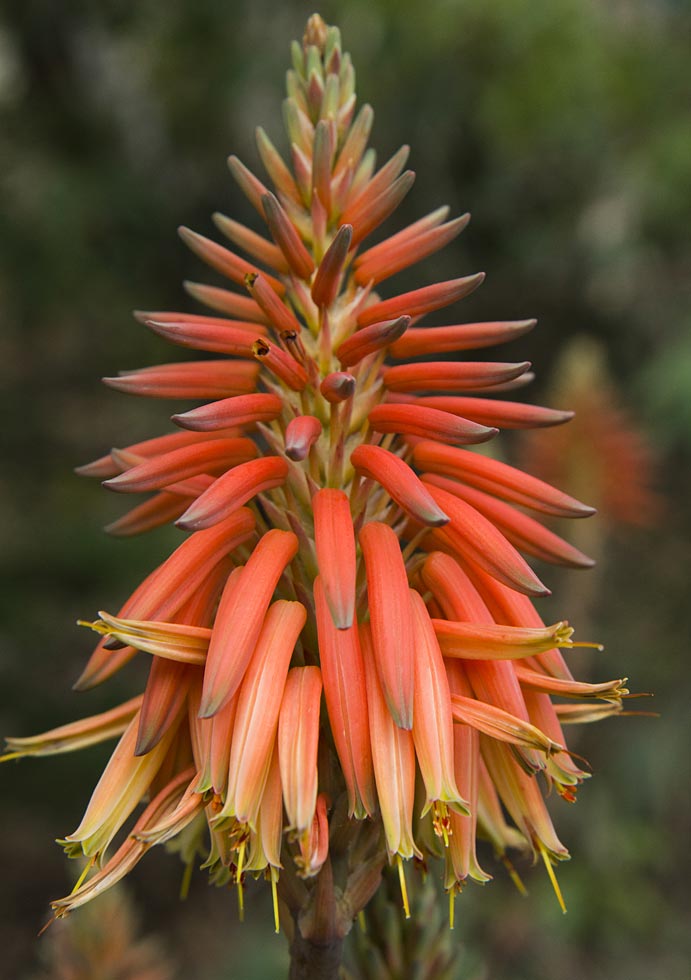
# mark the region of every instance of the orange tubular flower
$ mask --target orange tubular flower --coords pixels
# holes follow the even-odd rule
[[[396,725],[404,729],[411,729],[413,722],[414,682],[414,665],[415,657],[412,614],[406,572],[398,541],[392,529],[383,523],[369,522],[360,533],[360,541],[367,577],[367,594],[370,616],[373,655],[385,699]]]
[[[412,828],[415,785],[415,751],[412,733],[396,724],[386,701],[374,661],[373,643],[369,629],[365,626],[361,634],[363,647],[372,751],[377,791],[389,857],[410,858],[414,856],[421,857],[421,852],[415,841]]]
[[[296,640],[304,625],[306,616],[304,607],[299,603],[280,600],[269,609],[240,690],[231,743],[228,786],[225,805],[220,816],[233,816],[240,822],[255,827],[264,788],[270,765],[283,693],[291,656]]]
[[[363,661],[356,624],[347,629],[338,628],[329,609],[321,579],[317,578],[314,584],[315,608],[325,697],[332,733],[348,790],[349,814],[355,814],[359,818],[373,814],[376,808],[372,782],[373,778],[368,713],[362,710],[367,694]]]
[[[318,781],[317,768],[317,756],[319,740],[319,718],[322,687],[321,673],[318,667],[296,667],[291,670],[287,679],[280,710],[278,737],[279,761],[285,806],[289,827],[301,835],[310,832],[315,813]]]
[[[238,253],[184,228],[181,236],[198,257],[230,280],[230,289],[187,283],[187,292],[213,313],[140,312],[136,318],[172,343],[218,354],[217,359],[163,364],[105,379],[113,388],[150,397],[205,400],[201,406],[174,404],[176,431],[112,451],[79,470],[118,491],[151,494],[110,527],[124,536],[173,520],[188,536],[117,611],[88,624],[102,636],[75,687],[83,690],[106,680],[136,657],[152,657],[145,693],[107,712],[29,739],[9,739],[7,758],[69,751],[111,737],[120,737],[77,830],[65,840],[70,853],[99,857],[138,806],[152,798],[119,851],[54,908],[58,916],[86,902],[124,875],[151,845],[185,833],[179,847],[191,862],[200,853],[216,884],[237,883],[240,901],[245,873],[265,874],[296,922],[295,934],[320,949],[345,933],[375,890],[387,856],[398,864],[407,909],[402,859],[444,857],[446,886],[453,894],[467,878],[488,880],[476,857],[476,831],[490,840],[503,860],[509,846],[539,851],[548,867],[566,855],[544,806],[542,779],[570,801],[583,777],[568,752],[561,722],[588,722],[617,713],[626,692],[623,679],[587,685],[574,679],[559,649],[575,647],[566,621],[545,627],[533,603],[548,592],[521,553],[568,565],[588,565],[590,560],[542,525],[542,517],[586,517],[593,509],[542,481],[470,447],[506,429],[561,425],[571,413],[506,401],[503,393],[529,380],[528,364],[462,360],[460,352],[513,340],[535,326],[531,319],[425,326],[425,315],[459,302],[482,283],[481,272],[396,293],[379,285],[453,240],[468,223],[440,208],[376,244],[369,238],[413,186],[405,146],[378,170],[368,142],[374,114],[368,105],[357,110],[352,66],[337,32],[315,15],[294,51],[284,112],[291,157],[284,161],[263,130],[256,132],[266,183],[231,156],[229,170],[257,213],[257,229],[217,214],[213,221]],[[602,704],[553,705],[552,698],[600,699]],[[420,354],[451,355],[451,359],[397,364]],[[414,804],[417,771],[425,798]]]

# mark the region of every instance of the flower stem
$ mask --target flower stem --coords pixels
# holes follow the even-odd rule
[[[290,950],[291,959],[289,975],[289,980],[338,980],[343,950],[343,939],[336,936],[325,942],[319,942],[302,936],[300,929],[296,928],[294,937]]]

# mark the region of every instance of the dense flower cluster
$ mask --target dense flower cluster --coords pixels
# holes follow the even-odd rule
[[[561,424],[572,414],[504,399],[506,392],[530,380],[529,364],[462,359],[463,352],[511,341],[533,328],[535,321],[424,324],[424,316],[460,301],[483,282],[479,273],[383,298],[385,280],[444,247],[466,227],[468,215],[450,220],[444,206],[372,246],[368,238],[392,214],[413,183],[405,146],[378,170],[368,142],[373,116],[368,104],[356,111],[353,68],[336,31],[314,16],[293,52],[285,111],[290,167],[261,128],[256,137],[267,185],[231,156],[230,171],[268,229],[264,235],[219,214],[214,223],[239,253],[184,228],[183,242],[238,289],[186,283],[188,292],[216,314],[137,313],[144,325],[178,345],[210,353],[214,358],[157,365],[105,380],[112,388],[148,397],[202,400],[202,405],[173,416],[177,431],[113,451],[80,469],[116,492],[151,495],[110,526],[111,534],[132,535],[171,521],[188,534],[173,554],[140,585],[116,615],[103,611],[89,626],[102,636],[77,685],[82,690],[105,681],[141,652],[152,656],[145,692],[105,713],[30,739],[9,739],[10,755],[45,755],[120,737],[78,828],[63,841],[69,855],[91,858],[76,891],[52,905],[57,916],[79,907],[125,876],[151,846],[170,841],[191,870],[201,859],[216,883],[242,883],[247,875],[264,875],[291,911],[300,908],[327,872],[336,883],[344,932],[375,891],[386,859],[398,865],[406,904],[404,860],[440,857],[451,896],[470,878],[483,883],[490,877],[476,857],[476,837],[483,836],[515,876],[506,851],[515,847],[542,857],[548,869],[568,856],[544,804],[544,787],[572,802],[584,774],[567,750],[562,724],[595,720],[620,711],[624,680],[589,685],[574,679],[559,650],[574,646],[567,622],[545,626],[532,601],[548,592],[521,554],[581,568],[590,560],[540,522],[541,515],[586,518],[592,508],[472,446],[492,440],[500,430]],[[113,855],[108,847],[123,828],[129,829]]]

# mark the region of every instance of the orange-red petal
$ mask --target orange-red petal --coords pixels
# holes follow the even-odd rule
[[[376,807],[364,667],[357,624],[353,624],[349,629],[337,629],[328,607],[321,578],[317,577],[314,584],[314,594],[321,669],[326,703],[332,734],[348,791],[349,815],[359,819],[373,815]]]
[[[238,689],[259,636],[266,612],[279,579],[298,550],[298,540],[292,532],[273,529],[263,535],[248,561],[236,586],[225,590],[221,599],[206,660],[200,717],[209,717],[215,714]]]
[[[256,495],[277,487],[283,484],[288,474],[288,463],[282,457],[266,456],[240,464],[222,475],[199,497],[190,506],[176,524],[186,530],[198,530],[208,528],[225,519]]]
[[[415,649],[407,573],[396,534],[389,526],[380,522],[369,522],[360,530],[359,539],[365,564],[373,651],[378,673],[389,710],[397,726],[404,729],[411,729],[413,724]]]
[[[278,751],[284,802],[289,827],[302,834],[311,829],[316,807],[318,778],[317,765],[317,756],[319,744],[319,719],[322,688],[321,670],[314,666],[292,668],[288,674],[280,710],[278,730]]]
[[[316,492],[312,499],[317,562],[326,600],[335,625],[339,629],[348,629],[353,623],[355,600],[356,562],[355,536],[348,497],[344,492],[336,489],[325,488]]]

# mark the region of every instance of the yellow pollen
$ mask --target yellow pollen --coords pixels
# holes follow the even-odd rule
[[[407,891],[404,869],[402,859],[400,854],[397,854],[396,856],[403,907],[406,919],[410,919],[410,910]]]
[[[360,910],[357,917],[359,926],[361,932],[365,935],[367,934],[367,925],[366,918],[364,910]]]
[[[277,888],[278,874],[278,870],[272,866],[270,869],[270,874],[274,920],[275,933],[280,934],[280,922],[278,898]]]
[[[563,914],[566,914],[567,910],[554,870],[552,860],[545,846],[542,841],[538,840],[537,843],[554,891]]]

